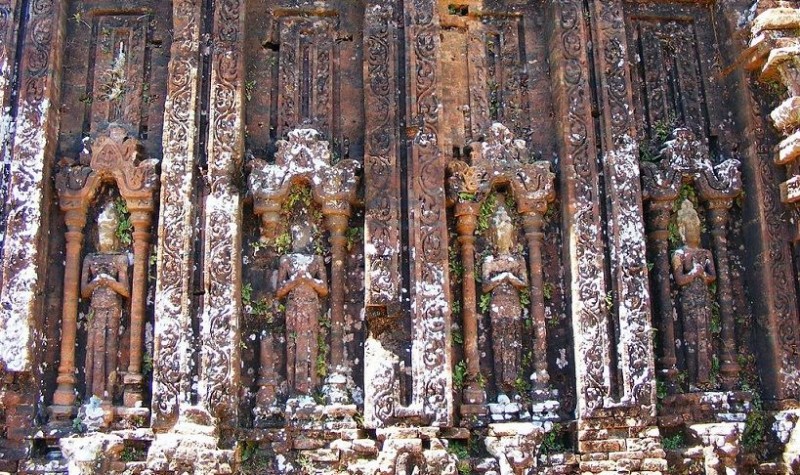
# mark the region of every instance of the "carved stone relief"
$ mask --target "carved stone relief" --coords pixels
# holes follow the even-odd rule
[[[123,11],[110,0],[0,2],[0,39],[20,37],[19,48],[0,45],[0,133],[8,172],[0,314],[0,472],[187,473],[533,474],[629,472],[666,473],[681,455],[709,471],[786,469],[745,448],[752,435],[755,393],[786,399],[796,392],[793,260],[779,207],[765,191],[780,179],[765,170],[770,138],[746,124],[762,119],[755,106],[743,114],[740,71],[726,61],[739,50],[725,25],[745,2],[522,1],[425,1],[135,0]],[[768,390],[752,386],[752,342],[766,333],[772,338],[764,354]],[[793,100],[774,116],[786,133],[794,131]],[[790,83],[796,75],[776,56],[766,58]],[[673,448],[676,426],[684,434],[690,447]],[[50,169],[56,172],[55,193],[48,189]],[[6,133],[6,113],[17,128]],[[794,15],[784,25],[800,26]]]
[[[643,192],[648,204],[650,247],[654,265],[653,271],[660,318],[661,342],[661,370],[665,372],[667,381],[674,381],[677,375],[675,350],[677,341],[681,340],[674,330],[671,304],[668,226],[673,212],[678,211],[678,226],[683,231],[691,230],[695,244],[685,244],[695,250],[699,245],[697,241],[697,224],[687,221],[691,213],[681,202],[679,210],[673,210],[673,204],[681,194],[694,193],[707,211],[707,222],[712,235],[713,263],[703,264],[701,281],[684,274],[695,268],[694,262],[687,268],[685,248],[678,249],[671,259],[674,282],[681,288],[681,308],[685,305],[683,322],[694,322],[692,315],[700,317],[691,307],[707,295],[699,286],[696,291],[684,287],[688,285],[698,286],[703,282],[708,285],[712,276],[717,280],[715,293],[712,297],[719,307],[718,330],[720,337],[717,356],[720,370],[719,378],[725,388],[732,389],[736,383],[739,368],[736,357],[735,329],[728,257],[727,236],[728,210],[741,192],[741,178],[738,159],[729,159],[713,166],[708,155],[707,146],[688,129],[679,128],[675,130],[661,152],[661,159],[657,162],[643,162]],[[698,368],[687,359],[695,359],[696,348],[691,348],[691,342],[700,341],[710,323],[699,323],[692,334],[692,323],[685,323],[683,340],[690,342],[686,357],[691,373]],[[689,375],[691,382],[708,379],[708,373],[704,372]],[[704,250],[690,253],[710,257],[710,253]],[[686,217],[681,219],[681,209]]]
[[[61,363],[59,367],[58,386],[51,411],[55,417],[71,416],[76,394],[76,363],[75,350],[78,326],[79,296],[89,300],[87,323],[88,330],[86,359],[83,365],[86,385],[83,400],[95,395],[110,404],[116,403],[114,386],[118,379],[124,386],[124,410],[117,410],[111,417],[148,411],[141,407],[144,380],[142,374],[145,308],[150,228],[155,207],[155,193],[158,187],[157,159],[144,159],[139,141],[129,137],[123,128],[113,125],[87,146],[79,159],[71,164],[68,160],[56,177],[60,206],[64,212],[67,226],[67,254],[65,269],[61,348]],[[130,332],[128,368],[120,368],[117,359],[117,333],[127,298],[130,298],[130,320],[126,326]],[[97,204],[102,208],[96,223],[98,236],[95,252],[85,256],[81,272],[81,258],[85,228],[90,209]],[[104,185],[113,187],[120,196],[115,203],[103,189]],[[121,254],[118,239],[124,239],[130,251]],[[132,279],[128,279],[128,266],[133,263]],[[121,219],[126,219],[126,227],[121,227]],[[106,202],[96,203],[98,196]]]
[[[490,315],[495,385],[498,395],[525,392],[528,385],[532,383],[532,396],[540,402],[548,398],[547,342],[541,257],[543,236],[542,229],[543,217],[555,195],[549,161],[528,162],[524,141],[516,139],[503,124],[494,123],[487,132],[484,142],[475,143],[471,165],[458,161],[450,161],[449,196],[453,203],[461,257],[464,266],[462,296],[463,333],[467,380],[463,396],[462,415],[483,415],[486,396],[482,387],[486,379],[481,374],[477,312],[478,296],[474,276],[481,276],[481,310]],[[523,307],[520,293],[528,303],[524,312],[530,313],[529,327],[534,331],[534,347],[524,346],[522,328]],[[475,231],[494,233],[493,243],[478,252],[475,247]],[[504,196],[493,192],[504,188],[518,218],[515,225],[509,218],[505,203],[497,204],[498,196],[505,202]],[[514,242],[514,237],[520,230],[524,232],[526,249],[529,261],[527,267]],[[523,351],[531,366],[532,375],[525,374],[522,363]],[[485,250],[480,272],[476,269],[475,254]]]
[[[344,259],[348,221],[355,196],[360,165],[352,160],[341,160],[333,165],[328,141],[321,139],[319,132],[313,129],[297,129],[289,132],[286,140],[279,141],[274,164],[260,159],[252,159],[249,189],[254,199],[254,212],[261,218],[261,240],[268,246],[282,255],[279,260],[275,298],[287,300],[283,311],[285,323],[287,395],[309,397],[318,387],[320,373],[327,374],[326,387],[327,392],[339,392],[349,378],[351,356],[347,356],[344,345]],[[275,389],[280,374],[274,374],[275,365],[262,358],[258,404],[257,413],[263,413],[264,405],[273,406],[277,404]],[[316,251],[328,253],[331,261],[330,285],[325,261]],[[323,242],[315,225],[324,226],[328,236],[327,243]],[[299,210],[288,216],[289,223],[281,210],[299,205]],[[318,342],[324,342],[326,350],[330,341],[330,355],[322,354]],[[276,328],[262,332],[262,338],[273,338]],[[327,313],[321,302],[326,296],[330,299]],[[348,403],[348,397],[333,397],[337,403]],[[281,249],[288,237],[292,251]],[[303,200],[301,193],[306,189],[310,191]],[[323,333],[328,327],[330,336]],[[327,322],[323,328],[323,316]]]

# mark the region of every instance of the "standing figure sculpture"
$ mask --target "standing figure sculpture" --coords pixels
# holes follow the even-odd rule
[[[97,252],[86,256],[83,264],[81,282],[81,297],[90,300],[90,312],[88,320],[88,332],[85,371],[85,377],[87,397],[94,396],[106,400],[113,398],[117,379],[118,341],[123,305],[123,300],[131,297],[128,276],[129,257],[120,251],[116,233],[119,217],[112,201],[108,201],[97,220]]]
[[[317,385],[318,381],[316,366],[318,354],[319,319],[322,309],[320,298],[327,296],[329,291],[324,260],[321,256],[315,255],[312,248],[313,240],[312,230],[308,226],[294,225],[292,229],[292,253],[282,256],[280,262],[276,295],[280,299],[286,297],[285,318],[286,316],[287,379],[290,390],[297,394],[310,395]]]
[[[490,317],[492,333],[492,345],[494,356],[494,371],[498,393],[502,394],[511,393],[515,390],[515,384],[521,369],[522,345],[521,341],[522,319],[522,308],[519,292],[528,290],[528,282],[525,259],[512,253],[515,228],[505,208],[501,204],[495,213],[493,223],[494,227],[496,254],[488,256],[484,259],[482,269],[482,292],[487,293],[491,292]]]
[[[680,306],[683,325],[683,342],[686,353],[686,363],[690,381],[694,386],[701,387],[710,383],[711,358],[712,354],[710,329],[713,298],[708,286],[716,280],[716,276],[713,258],[711,251],[701,248],[701,224],[697,213],[689,200],[683,200],[677,219],[679,232],[684,242],[683,246],[675,251],[672,258],[672,265],[675,282],[680,288]]]

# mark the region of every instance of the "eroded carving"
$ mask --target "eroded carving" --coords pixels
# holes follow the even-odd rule
[[[673,131],[671,138],[662,148],[659,162],[642,162],[643,199],[648,202],[648,212],[651,229],[649,235],[651,251],[655,258],[654,269],[662,330],[662,343],[661,370],[670,377],[676,375],[675,336],[672,315],[672,305],[669,289],[668,227],[674,201],[679,197],[682,186],[690,186],[706,209],[712,237],[714,263],[717,279],[717,294],[714,298],[719,305],[721,321],[720,367],[725,388],[733,388],[739,370],[736,355],[734,332],[735,326],[728,259],[727,234],[728,211],[734,200],[741,192],[742,185],[738,159],[727,159],[714,166],[709,158],[707,146],[688,129],[679,127]]]
[[[710,328],[711,322],[712,296],[708,288],[716,279],[713,257],[709,250],[701,248],[701,222],[690,200],[684,200],[678,212],[677,222],[684,245],[673,253],[672,262],[673,275],[676,283],[680,288],[680,304],[683,323],[683,343],[686,353],[686,363],[691,383],[698,386],[709,384],[712,351]]]
[[[77,163],[67,162],[56,177],[56,186],[67,226],[61,348],[61,359],[52,413],[59,417],[71,415],[75,395],[75,346],[77,334],[79,291],[86,298],[91,297],[91,308],[98,320],[90,323],[89,341],[91,346],[86,360],[88,391],[102,397],[108,397],[107,379],[117,371],[114,345],[122,303],[120,297],[130,297],[130,331],[129,366],[124,372],[124,405],[133,412],[146,410],[133,410],[142,399],[142,358],[150,227],[155,206],[155,192],[158,186],[157,159],[143,159],[143,150],[138,140],[129,137],[123,127],[113,126],[86,146]],[[128,291],[127,274],[128,256],[111,252],[116,247],[111,234],[115,219],[110,208],[115,204],[108,200],[98,220],[98,253],[88,255],[81,274],[80,259],[87,214],[106,184],[118,189],[120,203],[130,215],[130,242],[133,260],[133,278]],[[112,342],[110,347],[102,348],[105,341]]]
[[[112,201],[108,201],[97,219],[98,235],[97,253],[87,255],[84,260],[81,278],[81,298],[90,299],[90,309],[88,319],[88,335],[86,361],[85,366],[87,394],[108,400],[112,399],[117,381],[117,339],[124,301],[130,297],[128,273],[128,257],[120,251],[115,233],[120,219]]]
[[[501,321],[512,314],[520,315],[520,303],[518,291],[523,291],[529,299],[534,333],[534,344],[532,349],[534,394],[538,399],[547,399],[549,378],[546,355],[547,351],[541,254],[543,217],[555,195],[553,184],[555,175],[551,172],[549,161],[528,161],[524,141],[518,139],[502,124],[494,122],[486,133],[485,141],[474,144],[471,164],[459,161],[449,162],[449,197],[454,204],[462,260],[466,276],[475,275],[475,233],[480,209],[490,200],[496,200],[493,194],[495,190],[507,190],[515,204],[515,212],[519,214],[526,241],[529,258],[527,273],[524,267],[524,260],[511,254],[510,241],[515,226],[498,210],[493,228],[499,233],[496,240],[499,255],[483,262],[483,292],[492,292],[492,321]],[[468,379],[464,394],[463,414],[483,413],[478,409],[468,406],[485,404],[485,395],[480,387],[480,359],[477,342],[476,288],[474,279],[466,278],[462,282],[464,342]],[[520,369],[520,365],[511,363],[517,359],[521,350],[518,323],[514,323],[492,336],[495,358],[510,357],[507,363]],[[511,367],[496,368],[496,384],[501,392],[509,392],[519,373],[507,374]],[[503,286],[491,286],[490,278],[507,281]],[[507,353],[508,345],[518,345],[520,349]],[[516,335],[516,341],[498,341]],[[513,282],[507,279],[512,273],[514,277]],[[495,297],[500,306],[493,304]],[[512,267],[504,269],[505,263]]]
[[[274,248],[281,229],[287,227],[281,212],[293,186],[308,187],[314,206],[318,206],[325,227],[329,234],[328,242],[331,256],[331,276],[329,289],[324,262],[310,248],[315,231],[299,222],[305,220],[307,224],[312,221],[308,215],[288,224],[291,228],[293,252],[281,257],[276,298],[287,298],[286,312],[287,334],[287,348],[287,373],[291,390],[304,395],[310,394],[317,386],[317,364],[325,366],[330,390],[339,393],[342,379],[349,381],[349,358],[345,353],[344,336],[344,267],[347,239],[345,235],[358,182],[359,163],[348,159],[332,163],[329,143],[321,138],[320,133],[313,129],[297,129],[289,132],[286,140],[279,141],[274,164],[260,159],[252,159],[249,189],[254,198],[254,212],[261,217],[261,239]],[[330,358],[326,361],[318,361],[317,346],[319,331],[319,320],[322,310],[319,299],[330,294]],[[274,394],[274,382],[267,381],[275,376],[264,372],[268,368],[262,368],[260,384],[264,389],[260,401],[266,398],[264,391]],[[344,402],[337,395],[337,401]]]
[[[490,311],[495,384],[501,394],[512,394],[516,392],[515,383],[521,370],[522,350],[521,332],[522,326],[522,307],[519,294],[528,290],[528,281],[524,259],[520,256],[512,253],[514,226],[503,205],[500,204],[494,216],[495,254],[486,257],[483,262],[482,271],[482,291],[491,294]]]
[[[307,227],[296,225],[292,229],[292,253],[286,255],[281,258],[278,276],[279,285],[276,294],[277,298],[286,299],[286,331],[287,377],[289,386],[298,394],[309,395],[316,388],[318,381],[316,364],[318,349],[319,321],[322,309],[320,299],[328,296],[327,273],[322,256],[313,254],[311,232]]]

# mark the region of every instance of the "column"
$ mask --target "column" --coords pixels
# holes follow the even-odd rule
[[[475,231],[477,224],[477,219],[480,209],[480,203],[470,202],[460,202],[455,205],[456,226],[460,248],[460,256],[464,271],[462,282],[462,309],[464,350],[467,367],[467,384],[463,391],[463,402],[467,405],[482,405],[486,403],[486,393],[479,383],[480,367],[480,353],[478,347],[478,322],[476,308],[475,259]],[[462,406],[461,411],[464,416],[475,413],[482,414],[486,410],[481,408],[469,408]]]
[[[124,406],[133,408],[137,403],[142,401],[142,389],[143,377],[141,373],[143,345],[143,327],[146,311],[147,277],[149,262],[151,217],[149,210],[130,210],[133,227],[133,250],[134,254],[133,277],[131,289],[130,340],[129,364],[127,372],[124,378],[125,389],[124,396]]]
[[[65,220],[67,227],[64,284],[64,294],[62,314],[60,358],[57,381],[58,387],[54,395],[54,405],[61,406],[53,409],[55,416],[71,417],[76,396],[75,392],[76,376],[75,348],[76,343],[78,306],[80,301],[81,259],[81,253],[83,241],[83,229],[86,223],[86,208],[66,209]]]

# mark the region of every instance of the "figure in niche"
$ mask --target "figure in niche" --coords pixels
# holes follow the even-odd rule
[[[504,206],[499,205],[493,219],[496,254],[488,256],[484,259],[482,269],[482,292],[491,294],[490,317],[492,333],[492,346],[494,354],[494,371],[497,389],[500,394],[512,393],[515,387],[514,383],[520,374],[522,349],[521,341],[522,319],[522,307],[518,292],[527,290],[528,284],[525,259],[512,253],[513,247],[515,228]]]
[[[281,299],[286,296],[287,378],[290,389],[298,394],[310,395],[318,383],[316,364],[318,353],[319,319],[322,309],[320,298],[326,297],[329,293],[324,259],[313,252],[313,232],[310,225],[298,225],[291,227],[292,241],[292,253],[281,257],[278,278],[278,288],[275,296]]]
[[[113,397],[117,379],[117,344],[124,299],[130,298],[128,274],[128,256],[120,251],[116,234],[119,218],[113,202],[109,200],[97,220],[97,252],[86,256],[83,264],[81,282],[81,297],[90,300],[90,307],[85,372],[87,396],[92,395],[108,401]]]
[[[710,381],[711,348],[710,335],[711,311],[713,300],[709,287],[716,279],[713,257],[709,250],[701,248],[701,222],[690,200],[683,200],[677,218],[679,232],[684,242],[683,246],[674,252],[672,259],[674,279],[680,289],[680,306],[683,323],[683,341],[686,353],[686,361],[690,382],[699,387],[708,385]]]

